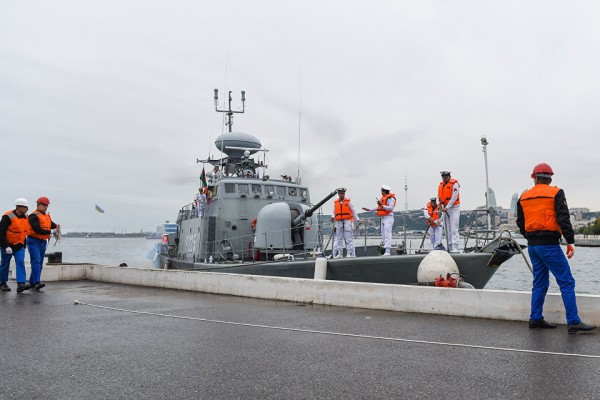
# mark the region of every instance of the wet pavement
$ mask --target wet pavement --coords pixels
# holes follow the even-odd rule
[[[205,399],[258,398],[264,399],[401,398],[419,399],[442,398],[470,399],[493,398],[556,399],[561,398],[600,399],[600,335],[568,335],[565,325],[551,331],[529,330],[525,323],[311,305],[84,281],[74,282],[50,282],[42,292],[17,293],[12,282],[13,292],[0,292],[0,398],[27,399],[135,399],[158,398]],[[75,299],[83,303],[150,313],[144,314],[74,304]],[[491,348],[458,346],[454,345],[482,346]]]

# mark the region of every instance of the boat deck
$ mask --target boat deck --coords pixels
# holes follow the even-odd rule
[[[596,398],[600,392],[600,335],[568,335],[564,325],[550,331],[528,330],[526,323],[311,305],[86,281],[50,282],[43,292],[16,293],[13,280],[12,292],[0,293],[0,333],[4,341],[2,349],[2,392],[13,398],[67,399],[72,398],[204,398],[208,399],[253,398],[307,399],[318,398]]]

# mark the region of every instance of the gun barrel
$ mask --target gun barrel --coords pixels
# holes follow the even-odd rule
[[[312,207],[304,212],[304,213],[295,218],[293,222],[292,223],[293,226],[297,226],[299,224],[304,220],[309,217],[325,203],[330,199],[337,194],[337,189],[336,189]]]

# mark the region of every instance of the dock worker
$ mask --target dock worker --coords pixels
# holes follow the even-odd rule
[[[575,291],[575,280],[571,272],[569,264],[559,244],[561,236],[565,238],[567,245],[566,254],[569,259],[575,254],[574,233],[570,220],[569,211],[564,191],[556,186],[550,186],[554,174],[552,168],[547,163],[540,163],[535,166],[531,175],[535,184],[532,188],[523,192],[517,203],[517,224],[522,235],[528,240],[528,251],[533,267],[533,282],[529,328],[553,329],[557,326],[544,320],[543,313],[543,307],[549,284],[549,271],[553,274],[560,289],[563,302],[566,312],[567,327],[568,333],[574,333],[595,330],[596,326],[583,323],[578,314]]]
[[[50,204],[50,200],[45,195],[36,199],[36,210],[29,214],[29,223],[31,227],[31,231],[26,241],[26,245],[30,256],[31,266],[31,272],[29,282],[32,288],[39,291],[46,285],[41,282],[41,275],[43,264],[48,242],[53,229],[60,231],[60,225],[55,223],[48,212],[48,208]]]
[[[195,194],[194,201],[198,217],[202,217],[204,216],[204,212],[207,200],[207,188],[201,187],[200,186],[199,191],[199,192]]]
[[[424,215],[427,220],[428,228],[428,233],[430,237],[432,248],[436,249],[439,246],[441,246],[442,235],[441,216],[439,212],[439,208],[436,197],[432,197],[428,203],[427,203],[424,211]]]
[[[460,219],[460,186],[457,180],[451,177],[451,171],[442,171],[440,172],[442,180],[439,185],[438,190],[438,196],[440,208],[440,212],[446,213],[448,218],[444,218],[445,224],[446,234],[449,239],[449,252],[454,253],[459,253],[459,232],[458,234]]]
[[[15,201],[15,209],[5,212],[0,221],[0,291],[9,291],[12,289],[7,285],[8,277],[8,272],[11,258],[15,257],[17,285],[17,292],[20,293],[31,288],[30,284],[26,282],[26,273],[24,261],[25,255],[26,238],[30,231],[29,221],[27,217],[28,205],[28,201],[24,198],[17,198]]]
[[[395,207],[396,201],[395,194],[391,193],[391,188],[387,185],[383,184],[381,187],[381,198],[377,202],[377,207],[375,207],[370,209],[363,206],[363,210],[368,211],[377,211],[377,215],[381,218],[381,229],[382,239],[385,251],[383,255],[388,257],[391,253],[391,247],[392,229],[394,221],[394,216],[393,212]]]
[[[346,192],[346,188],[337,188],[338,198],[334,203],[334,208],[332,216],[332,222],[335,222],[335,239],[332,254],[333,258],[337,258],[342,257],[343,253],[344,243],[347,251],[347,257],[355,257],[355,247],[353,242],[354,222],[359,223],[359,218],[349,197],[345,197]]]

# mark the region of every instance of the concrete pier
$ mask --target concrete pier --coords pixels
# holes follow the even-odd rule
[[[110,267],[88,264],[58,264],[44,266],[43,281],[85,280],[191,291],[306,303],[383,310],[521,321],[527,321],[529,317],[531,296],[529,292],[441,288],[405,285],[394,285],[262,276],[206,272]],[[579,314],[586,322],[600,325],[600,295],[578,295]],[[565,324],[565,314],[561,296],[553,293],[547,295],[544,310],[545,319],[554,323]]]
[[[526,323],[520,322],[374,310],[277,301],[81,280],[70,282],[47,282],[48,286],[40,292],[0,292],[0,333],[5,342],[2,348],[2,394],[9,398],[78,399],[82,398],[129,399],[167,398],[190,399],[393,399],[453,399],[566,398],[593,399],[600,393],[600,342],[597,335],[568,335],[564,326],[551,331],[529,330]]]

